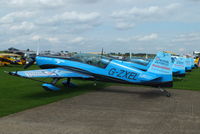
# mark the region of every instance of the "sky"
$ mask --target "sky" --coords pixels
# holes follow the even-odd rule
[[[105,52],[115,52],[154,53],[161,51],[170,51],[181,54],[191,53],[194,51],[200,51],[200,0],[167,0],[163,1],[155,0],[0,0],[0,50],[4,50],[10,47],[15,47],[21,49],[28,49],[36,50],[38,46],[43,50],[60,51],[93,52],[99,52],[103,47]]]

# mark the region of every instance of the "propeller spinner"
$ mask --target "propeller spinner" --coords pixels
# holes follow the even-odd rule
[[[27,69],[28,68],[35,63],[36,59],[35,57],[31,57],[29,61],[24,67],[24,69]]]

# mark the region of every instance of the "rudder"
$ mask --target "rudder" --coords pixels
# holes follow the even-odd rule
[[[161,75],[172,75],[172,65],[171,58],[171,54],[162,52],[158,52],[156,56],[150,66],[148,70],[146,71],[153,73]]]

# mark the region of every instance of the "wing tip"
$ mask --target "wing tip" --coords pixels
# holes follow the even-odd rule
[[[4,71],[6,73],[13,76],[18,76],[17,71],[16,72],[12,72]]]

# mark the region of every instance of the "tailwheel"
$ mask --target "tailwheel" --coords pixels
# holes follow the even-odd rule
[[[162,92],[167,96],[165,97],[171,97],[171,93],[166,90],[162,88],[159,88],[161,91]]]
[[[167,97],[171,97],[171,93],[167,91],[165,94]]]
[[[62,84],[67,87],[77,87],[77,85],[73,83],[69,82],[71,81],[71,78],[67,78],[67,80],[63,81]]]

